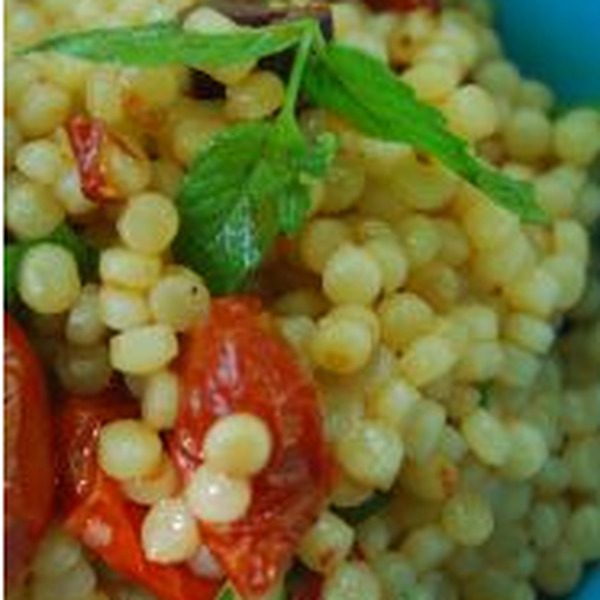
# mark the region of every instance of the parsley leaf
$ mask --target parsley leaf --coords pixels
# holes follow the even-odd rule
[[[17,301],[18,276],[21,262],[28,249],[40,243],[51,242],[62,246],[68,250],[74,255],[82,278],[87,279],[91,278],[97,270],[98,258],[98,252],[73,231],[67,224],[63,223],[48,235],[38,239],[16,242],[5,245],[4,252],[4,290],[5,304],[10,307],[15,305]]]
[[[216,67],[244,62],[257,59],[280,52],[298,43],[306,29],[314,27],[313,22],[305,19],[260,28],[240,30],[233,33],[207,34],[186,31],[177,22],[161,22],[142,26],[92,30],[53,37],[25,50],[25,53],[48,51],[53,51],[97,62],[105,62],[144,67],[172,64],[197,65]]]
[[[213,293],[228,293],[240,289],[259,265],[279,233],[292,234],[300,229],[310,205],[310,188],[313,178],[323,175],[333,155],[334,145],[329,135],[318,139],[311,145],[295,130],[282,121],[271,122],[263,121],[236,125],[217,135],[207,150],[198,157],[185,178],[178,199],[181,224],[174,246],[175,257],[203,275]]]
[[[422,151],[430,153],[469,182],[480,189],[501,206],[516,213],[527,222],[543,222],[547,216],[535,201],[532,185],[514,180],[483,164],[472,155],[466,143],[447,129],[443,115],[434,108],[418,101],[410,88],[396,77],[383,63],[353,48],[333,43],[323,48],[313,56],[303,80],[303,87],[312,102],[331,110],[346,119],[364,133],[383,140],[405,142]]]

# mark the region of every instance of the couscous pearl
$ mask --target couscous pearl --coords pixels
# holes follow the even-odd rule
[[[158,430],[169,429],[174,426],[177,416],[179,404],[179,384],[178,377],[173,373],[167,370],[161,370],[147,377],[143,391],[141,402],[142,417],[144,421],[153,427]]]
[[[273,113],[282,105],[284,97],[284,89],[283,84],[277,75],[268,71],[254,71],[240,81],[227,87],[227,99],[225,105],[225,111],[230,118],[237,120],[253,120],[263,118]]]
[[[575,165],[586,166],[590,164],[600,151],[600,118],[594,109],[579,109],[571,112],[560,119],[556,125],[554,133],[554,147],[559,158]]]
[[[200,277],[188,269],[183,268],[172,270],[159,279],[150,291],[148,299],[150,309],[155,320],[170,326],[179,331],[183,331],[194,325],[198,324],[208,315],[210,304],[210,294]]]
[[[192,572],[200,577],[217,580],[220,580],[226,578],[224,572],[220,564],[205,544],[201,544],[194,555],[187,562],[187,566]]]
[[[191,478],[185,491],[185,499],[194,516],[203,521],[215,523],[227,523],[235,521],[241,518],[246,514],[251,502],[252,492],[250,483],[245,479],[232,478],[222,473],[212,471],[206,466],[199,467]]]
[[[104,344],[86,346],[71,346],[59,351],[55,357],[55,367],[61,383],[66,389],[72,392],[86,394],[98,393],[107,386],[112,375],[112,371],[109,361],[107,349]]]
[[[378,421],[362,421],[345,434],[339,442],[337,449],[337,457],[345,471],[354,479],[361,484],[385,490],[391,486],[401,466],[404,454],[404,447],[398,433],[386,423]]]
[[[563,542],[558,544],[547,552],[539,557],[537,566],[535,572],[535,581],[540,590],[554,596],[561,596],[567,593],[574,587],[581,576],[582,572],[582,563],[574,550],[569,544]]]
[[[86,561],[80,560],[72,567],[66,571],[49,578],[35,578],[32,584],[32,592],[31,597],[35,600],[54,600],[59,597],[62,600],[78,600],[92,594],[96,585],[97,579],[96,574],[91,565]]]
[[[27,88],[17,108],[16,117],[20,129],[26,136],[31,138],[43,136],[50,133],[65,121],[69,113],[71,101],[69,95],[59,87],[50,83],[36,82]]]
[[[319,323],[310,343],[310,355],[316,364],[329,371],[340,374],[345,374],[355,372],[366,365],[371,355],[374,345],[374,339],[371,327],[366,321],[340,316],[328,316]]]
[[[67,571],[80,561],[82,557],[82,550],[81,546],[77,540],[70,536],[63,530],[57,527],[53,527],[44,537],[39,546],[32,564],[32,569],[36,576],[43,577],[52,577]]]
[[[483,463],[495,466],[499,466],[504,464],[508,458],[510,450],[510,439],[505,427],[495,416],[488,411],[483,409],[479,409],[471,414],[463,421],[461,431],[471,449]]]
[[[131,419],[113,421],[103,427],[100,433],[98,447],[98,456],[99,464],[106,473],[117,479],[124,480],[151,475],[161,464],[162,450],[162,443],[155,431],[140,421]]]
[[[425,335],[413,342],[400,360],[398,365],[400,370],[413,385],[422,386],[448,373],[457,361],[457,354],[450,341],[439,335]]]
[[[237,27],[234,21],[215,9],[208,7],[201,7],[194,10],[187,15],[184,22],[183,27],[186,31],[217,34],[220,33],[229,33],[236,30]]]
[[[365,249],[349,244],[345,244],[336,250],[326,263],[323,275],[323,289],[328,298],[338,304],[348,303],[369,304],[379,295],[383,284],[381,270],[377,261]]]
[[[100,342],[105,335],[106,329],[100,315],[99,289],[97,285],[93,284],[88,284],[83,287],[80,295],[77,301],[71,309],[67,318],[65,332],[67,340],[74,344],[84,346],[96,344]]]
[[[12,186],[7,186],[6,203],[6,225],[9,231],[19,239],[35,239],[48,235],[63,221],[65,212],[62,206],[55,200],[47,187],[33,182],[26,182]]]
[[[495,97],[505,97],[511,100],[515,98],[519,91],[520,85],[520,77],[516,68],[508,62],[502,59],[497,59],[486,63],[482,65],[475,75],[475,81]]]
[[[584,561],[598,560],[600,557],[600,504],[588,504],[581,505],[572,513],[566,525],[566,536],[573,548]]]
[[[315,273],[322,273],[328,260],[338,247],[350,240],[351,234],[350,229],[346,224],[339,220],[333,219],[315,219],[307,225],[300,237],[299,242],[299,249],[301,258],[305,266]]]
[[[326,578],[323,590],[323,600],[382,600],[381,589],[378,580],[365,562],[344,562],[329,576]]]
[[[460,80],[460,74],[458,70],[448,66],[431,61],[433,62],[422,62],[406,70],[402,75],[403,80],[407,83],[414,89],[417,96],[421,99],[428,102],[434,102],[442,100],[450,94],[457,86]]]
[[[383,339],[388,346],[396,351],[403,349],[415,338],[423,334],[433,327],[434,321],[434,313],[431,307],[420,297],[411,293],[403,293],[386,297],[380,305],[378,310],[379,314]]]
[[[399,244],[394,239],[371,239],[366,242],[364,246],[365,250],[373,257],[378,264],[380,269],[383,289],[385,293],[390,293],[400,288],[406,281],[408,270],[408,261],[404,252]]]
[[[404,380],[401,378],[397,377],[387,382],[381,386],[372,394],[367,399],[367,409],[371,415],[395,426],[401,426],[406,420],[420,397],[418,391]]]
[[[25,175],[32,180],[38,183],[48,185],[54,182],[60,171],[63,164],[58,147],[49,140],[42,139],[31,142],[20,147],[15,159],[17,168]]]
[[[478,85],[468,85],[458,89],[451,94],[444,105],[443,110],[448,119],[450,127],[456,132],[464,136],[471,141],[479,141],[493,134],[498,126],[498,114],[492,96]]]
[[[67,250],[60,246],[48,243],[43,243],[33,247],[26,252],[20,267],[18,285],[19,293],[24,303],[33,310],[42,314],[53,314],[66,311],[74,304],[79,295],[81,287],[77,266],[72,254]]]
[[[479,546],[491,535],[494,525],[492,509],[482,496],[471,492],[459,492],[456,496],[452,497],[444,506],[442,514],[442,526],[449,537],[459,544],[469,546]]]
[[[110,342],[110,357],[113,367],[125,373],[142,375],[158,370],[166,365],[177,355],[178,347],[177,339],[173,330],[163,325],[149,325],[133,328],[113,337]]]
[[[352,207],[359,199],[365,187],[365,175],[364,170],[358,161],[350,161],[339,157],[331,166],[327,175],[325,185],[324,198],[319,207],[319,212],[332,214],[344,212]]]
[[[440,440],[446,419],[445,408],[433,400],[423,399],[416,403],[402,424],[401,430],[407,456],[422,465],[430,458]]]
[[[451,553],[454,545],[452,541],[440,527],[436,525],[428,525],[421,528],[415,529],[405,540],[401,547],[401,550],[417,573],[424,573],[442,563]]]
[[[166,565],[185,561],[193,555],[199,543],[198,525],[183,501],[177,498],[161,500],[152,506],[144,519],[141,530],[142,545],[146,559],[152,562]]]
[[[110,283],[127,288],[140,289],[146,289],[152,286],[159,278],[161,267],[160,261],[157,257],[145,255],[125,248],[114,247],[103,251],[100,258],[100,275],[104,281]]]
[[[508,151],[513,158],[527,162],[539,159],[548,153],[551,143],[552,132],[549,120],[541,111],[527,108],[521,108],[514,112],[508,120],[503,131],[505,144]]]
[[[268,463],[272,449],[272,438],[269,428],[263,420],[249,413],[238,413],[219,418],[208,430],[203,441],[203,451],[204,459],[209,468],[233,477],[249,477],[261,471]]]
[[[130,199],[127,206],[117,222],[117,230],[125,244],[133,250],[152,255],[159,254],[166,249],[173,239],[177,231],[179,218],[175,206],[169,198],[157,193],[143,193]]]
[[[502,472],[507,478],[519,480],[525,480],[530,478],[541,469],[548,456],[548,450],[543,437],[535,427],[523,422],[510,423],[507,429],[509,440],[510,450],[507,459],[502,468]]]
[[[324,573],[329,572],[340,564],[348,555],[354,542],[354,530],[338,516],[329,511],[324,511],[317,520],[303,537],[299,545],[298,553],[303,563],[313,570]]]
[[[148,305],[143,295],[139,291],[111,286],[103,286],[99,294],[99,310],[102,321],[109,328],[120,331],[143,325],[150,320],[150,313]]]
[[[146,476],[135,477],[123,480],[121,486],[123,491],[128,498],[138,504],[151,506],[162,500],[173,496],[179,487],[179,479],[171,460],[164,456],[160,464],[154,472]]]

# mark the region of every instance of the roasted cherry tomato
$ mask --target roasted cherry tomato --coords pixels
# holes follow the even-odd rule
[[[322,510],[330,486],[331,469],[315,385],[299,365],[293,353],[277,334],[269,318],[263,313],[257,300],[230,298],[214,301],[209,319],[184,337],[178,368],[182,383],[180,414],[169,445],[175,462],[186,479],[202,462],[202,443],[207,431],[215,421],[224,415],[237,412],[252,413],[267,422],[273,437],[273,449],[269,463],[252,481],[252,502],[246,516],[228,525],[201,524],[203,538],[243,597],[255,597],[267,592],[288,567],[299,540]]]
[[[440,0],[366,0],[366,3],[372,8],[376,10],[386,10],[400,12],[406,12],[421,9],[425,9],[436,12],[441,9],[441,5]]]
[[[140,539],[141,526],[147,509],[130,502],[124,495],[118,483],[103,473],[97,463],[96,447],[100,429],[104,424],[114,420],[136,416],[138,406],[121,390],[113,388],[93,397],[72,397],[65,402],[60,413],[57,426],[60,452],[60,487],[63,506],[67,511],[64,527],[100,556],[107,565],[127,578],[140,584],[162,600],[213,600],[217,594],[220,584],[196,576],[184,566],[164,566],[149,562],[145,559]]]
[[[9,316],[5,314],[4,378],[4,432],[5,480],[4,484],[5,506],[5,579],[10,584],[16,583],[23,575],[39,540],[51,516],[53,495],[53,470],[50,413],[42,368],[18,324]]]
[[[86,197],[99,203],[113,202],[119,198],[116,190],[108,181],[103,161],[103,153],[108,137],[105,125],[102,121],[79,115],[72,118],[67,125],[67,129],[72,149],[77,163],[82,191]]]

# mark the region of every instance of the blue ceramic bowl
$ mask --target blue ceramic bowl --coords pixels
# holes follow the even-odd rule
[[[557,93],[560,103],[567,105],[587,103],[600,106],[600,0],[495,0],[498,11],[497,26],[509,57],[518,64],[523,74],[543,80]],[[570,596],[569,600],[600,600],[600,565],[588,570],[577,590]]]
[[[543,80],[555,91],[561,104],[594,104],[600,107],[600,0],[494,0],[498,8],[498,28],[509,57],[519,65],[523,74]]]

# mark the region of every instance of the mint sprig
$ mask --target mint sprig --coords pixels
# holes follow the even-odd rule
[[[296,47],[295,60],[288,80],[284,105],[276,119],[236,125],[217,135],[208,148],[198,156],[186,176],[178,200],[182,224],[174,246],[176,257],[204,275],[213,293],[233,292],[244,286],[279,234],[292,235],[300,229],[308,213],[312,183],[324,175],[335,151],[334,139],[329,133],[315,140],[307,140],[299,129],[295,115],[298,96],[303,93],[315,104],[333,112],[367,135],[386,140],[403,142],[435,157],[498,204],[528,222],[539,223],[546,221],[546,215],[535,200],[531,184],[512,179],[475,158],[466,142],[449,131],[444,117],[438,110],[419,101],[411,89],[382,63],[358,50],[323,39],[317,23],[309,18],[257,28],[244,28],[228,34],[204,34],[185,31],[178,23],[160,23],[140,27],[97,30],[52,38],[27,51],[51,50],[91,60],[147,67],[174,63],[212,67],[246,62]]]
[[[368,135],[384,140],[408,143],[417,149],[432,155],[506,209],[516,213],[524,220],[530,222],[543,222],[546,216],[535,200],[533,187],[526,183],[515,180],[485,165],[473,156],[466,142],[449,131],[442,113],[432,107],[417,100],[412,89],[395,76],[383,63],[353,48],[333,43],[316,55],[305,75],[304,88],[311,101],[334,112]]]
[[[213,293],[230,293],[243,287],[251,274],[255,271],[279,234],[292,235],[300,229],[309,210],[312,182],[324,175],[334,155],[336,146],[333,136],[325,134],[313,141],[306,140],[295,120],[295,108],[301,79],[310,46],[312,33],[309,29],[303,37],[295,59],[282,111],[274,121],[259,121],[235,125],[216,136],[208,150],[199,155],[186,176],[177,200],[181,219],[181,225],[173,248],[176,257],[202,273]]]
[[[25,53],[52,51],[96,62],[103,62],[142,67],[152,67],[171,64],[200,65],[207,67],[218,67],[255,60],[278,53],[297,44],[305,31],[314,26],[310,20],[299,20],[254,29],[246,28],[231,34],[207,34],[187,31],[177,22],[161,22],[142,26],[92,30],[53,37],[27,49]]]
[[[71,229],[67,224],[63,223],[46,236],[32,240],[14,242],[4,245],[4,291],[5,305],[10,308],[14,307],[17,302],[17,294],[20,265],[27,251],[31,248],[41,243],[54,243],[64,247],[72,253],[77,263],[81,277],[87,279],[91,278],[97,270],[98,258],[98,252]]]

